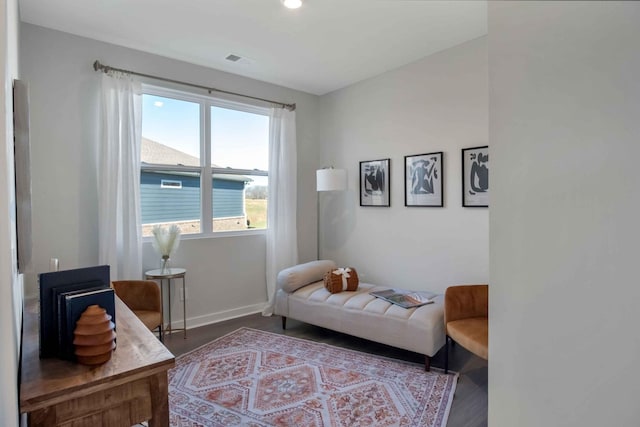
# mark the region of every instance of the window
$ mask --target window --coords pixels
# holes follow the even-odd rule
[[[166,188],[181,189],[182,187],[182,181],[161,179],[161,188]]]
[[[141,158],[141,200],[143,236],[150,236],[154,225],[178,224],[184,234],[207,234],[226,231],[238,231],[266,228],[268,175],[269,119],[267,109],[192,94],[145,86],[143,97]]]

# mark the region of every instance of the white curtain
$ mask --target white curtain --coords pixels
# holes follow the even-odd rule
[[[132,80],[130,76],[118,73],[102,74],[101,138],[97,158],[98,171],[99,251],[99,264],[108,264],[111,268],[111,280],[140,279],[142,274],[142,249],[141,220],[139,196],[140,188],[140,160],[142,96],[140,83]]]
[[[269,173],[268,200],[266,246],[266,274],[267,294],[269,298],[268,305],[262,314],[269,317],[273,312],[274,297],[276,290],[276,277],[279,271],[284,268],[297,264],[298,257],[296,221],[297,191],[297,165],[296,142],[295,111],[289,111],[283,108],[274,108],[270,110]]]

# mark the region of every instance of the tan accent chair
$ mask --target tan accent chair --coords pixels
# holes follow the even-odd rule
[[[445,373],[448,373],[448,349],[450,340],[456,342],[469,351],[488,361],[488,284],[479,285],[466,285],[452,286],[446,289],[444,307],[444,316],[446,336],[445,349]]]
[[[112,285],[116,294],[133,312],[150,331],[158,330],[158,336],[161,342],[163,341],[162,314],[162,305],[160,291],[158,284],[154,281],[142,280],[130,280],[126,281],[113,281]]]

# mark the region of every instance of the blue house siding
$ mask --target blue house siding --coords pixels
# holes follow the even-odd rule
[[[198,176],[183,175],[142,171],[141,176],[141,205],[142,223],[147,224],[178,221],[191,221],[200,219],[200,180]],[[232,181],[214,178],[212,195],[213,217],[218,218],[244,215],[244,181]],[[162,179],[173,182],[179,181],[182,188],[172,188],[162,187]]]
[[[213,218],[235,217],[244,215],[244,182],[223,180],[214,178],[213,181],[212,198]]]
[[[176,221],[198,220],[200,216],[200,177],[149,172],[141,172],[141,211],[143,224]],[[183,188],[161,188],[161,180],[180,181]]]

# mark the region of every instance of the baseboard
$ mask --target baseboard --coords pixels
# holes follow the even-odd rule
[[[267,305],[267,303],[261,303],[257,304],[251,305],[209,314],[202,316],[195,317],[187,319],[187,329],[190,329],[215,323],[240,317],[248,315],[262,312]],[[172,328],[179,329],[183,327],[183,320],[172,320]]]

